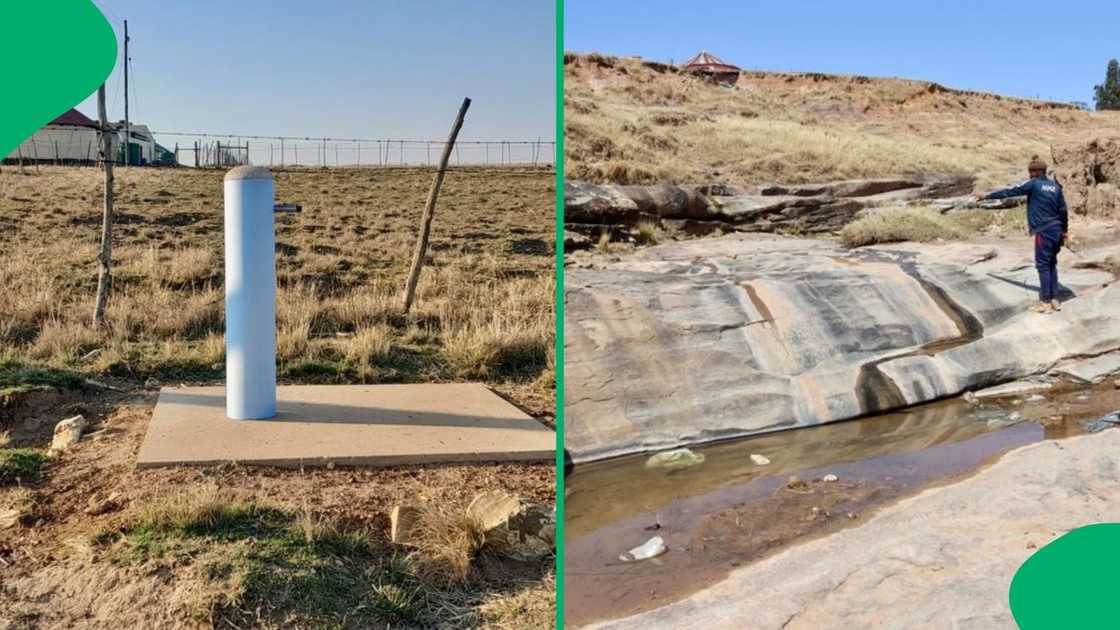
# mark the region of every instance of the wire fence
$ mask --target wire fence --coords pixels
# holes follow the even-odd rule
[[[174,163],[186,166],[208,167],[247,164],[275,166],[307,166],[311,167],[437,165],[446,141],[403,139],[378,139],[214,134],[202,133],[155,131],[154,135],[174,154]],[[555,161],[555,140],[522,140],[457,141],[453,147],[449,162],[453,165],[553,165]]]

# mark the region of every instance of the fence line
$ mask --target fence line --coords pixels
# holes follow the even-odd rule
[[[442,151],[446,141],[408,139],[344,138],[302,136],[273,136],[187,132],[152,131],[164,146],[171,146],[167,140],[175,140],[176,161],[185,166],[205,166],[237,164],[253,164],[275,166],[360,166],[433,165]],[[452,155],[454,165],[552,165],[555,161],[555,140],[477,140],[456,142]]]

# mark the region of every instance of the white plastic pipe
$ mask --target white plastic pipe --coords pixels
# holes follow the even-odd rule
[[[226,363],[226,415],[232,419],[262,419],[276,416],[276,294],[274,213],[274,178],[270,171],[264,167],[240,166],[227,173],[224,182],[225,219]]]

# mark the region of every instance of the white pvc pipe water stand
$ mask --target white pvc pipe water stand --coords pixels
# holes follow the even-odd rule
[[[243,166],[232,169],[224,178],[226,329],[226,413],[230,419],[263,419],[276,416],[276,289],[274,213],[274,178],[269,170],[263,167]]]

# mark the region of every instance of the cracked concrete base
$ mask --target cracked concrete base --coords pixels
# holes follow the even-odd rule
[[[391,385],[281,386],[277,388],[278,415],[266,420],[230,420],[225,415],[225,387],[162,388],[137,463],[140,468],[184,464],[205,465],[234,461],[244,464],[284,466],[320,466],[330,464],[380,466],[441,462],[487,461],[531,461],[552,459],[555,451],[555,433],[480,384],[415,384]]]
[[[603,623],[595,627],[640,629],[681,627],[742,629],[919,628],[987,629],[1016,628],[1008,607],[1008,588],[1015,571],[1033,552],[1067,531],[1091,523],[1120,520],[1120,431],[1110,430],[1097,434],[1035,444],[1013,451],[989,468],[960,483],[928,490],[881,511],[861,526],[797,546],[732,573],[728,579],[675,604],[626,619]]]

